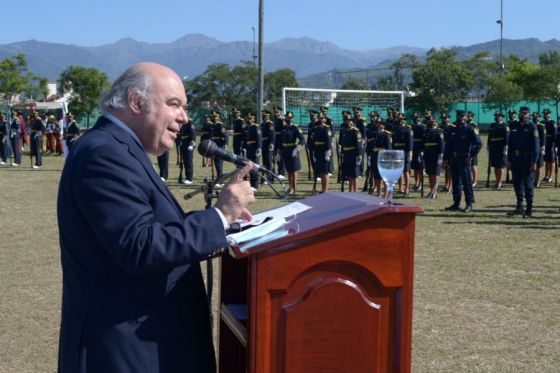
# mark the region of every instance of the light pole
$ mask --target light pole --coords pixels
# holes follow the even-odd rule
[[[502,73],[504,69],[503,60],[503,0],[500,0],[500,19],[495,22],[500,25],[500,54],[499,58],[500,68],[500,74]]]
[[[253,41],[252,58],[255,66],[257,66],[257,62],[256,45],[256,31],[254,26],[252,26],[253,37]]]
[[[264,48],[263,44],[264,32],[264,0],[259,0],[259,20],[258,51],[259,49],[258,56],[258,98],[257,111],[256,115],[260,122],[261,118],[261,114],[263,109],[264,93],[264,80],[263,57],[263,52]]]

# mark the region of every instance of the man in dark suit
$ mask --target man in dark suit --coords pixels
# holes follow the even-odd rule
[[[101,103],[103,114],[94,127],[75,143],[62,172],[58,200],[58,215],[63,275],[63,292],[58,371],[62,373],[110,372],[216,372],[209,318],[209,309],[202,278],[199,263],[227,246],[225,228],[238,218],[251,219],[247,206],[255,199],[248,182],[242,180],[251,168],[250,164],[239,170],[222,190],[214,208],[185,214],[155,170],[147,154],[159,155],[173,147],[180,125],[188,119],[184,109],[187,100],[181,79],[167,67],[153,63],[141,63],[127,70],[113,85]]]

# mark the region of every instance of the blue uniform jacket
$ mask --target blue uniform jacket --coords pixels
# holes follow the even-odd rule
[[[212,209],[185,214],[160,178],[144,150],[129,134],[102,116],[93,128],[77,141],[64,166],[58,196],[58,217],[63,275],[62,313],[59,356],[59,373],[105,372],[214,372],[215,366],[208,316],[209,312],[199,262],[226,244],[223,224],[217,212]]]

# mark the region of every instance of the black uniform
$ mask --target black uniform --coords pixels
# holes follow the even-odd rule
[[[370,168],[373,175],[374,179],[381,179],[377,161],[379,150],[392,149],[392,141],[391,132],[386,130],[379,131],[375,125],[370,123],[370,124],[366,130],[366,152],[368,159],[368,167]],[[375,128],[370,128],[373,126]]]
[[[423,138],[426,128],[425,123],[419,122],[412,125],[413,143],[412,158],[411,165],[411,169],[416,170],[423,170],[422,148],[423,150]]]
[[[228,143],[228,136],[226,126],[221,122],[219,121],[211,124],[211,138],[220,148],[225,149]],[[223,160],[218,158],[214,158],[214,162],[216,173],[217,179],[223,175]]]
[[[21,136],[22,132],[22,127],[17,117],[13,117],[11,121],[10,126],[10,141],[11,147],[14,157],[13,165],[17,165],[21,164],[21,157],[22,155],[20,146],[18,141]]]
[[[343,177],[357,178],[360,174],[359,166],[364,163],[359,161],[359,159],[364,153],[362,145],[363,142],[360,130],[356,127],[352,126],[353,127],[346,127],[340,131],[339,144],[342,149],[342,173]]]
[[[233,118],[233,150],[234,154],[238,155],[242,155],[243,143],[245,139],[246,125],[245,121],[241,118]]]
[[[529,121],[525,123],[521,122],[515,122],[512,126],[508,143],[508,161],[511,162],[512,180],[516,195],[518,212],[522,209],[523,199],[527,201],[527,211],[529,216],[532,212],[533,196],[533,192],[535,177],[535,171],[531,170],[531,166],[537,162],[540,151],[539,146],[540,144],[538,131],[536,125]]]
[[[393,127],[392,136],[392,143],[393,149],[398,150],[403,150],[405,155],[405,159],[403,172],[410,171],[411,167],[411,160],[408,155],[413,149],[413,135],[410,127],[399,122],[396,126]]]
[[[280,139],[279,150],[287,172],[293,172],[301,170],[301,163],[297,149],[297,145],[301,146],[305,144],[305,139],[300,128],[292,123],[292,124],[284,126]]]
[[[257,123],[248,123],[246,130],[246,140],[244,143],[246,154],[246,158],[257,164],[259,164],[261,148],[262,148],[262,136],[261,132],[260,127]],[[258,188],[258,175],[252,171],[250,174],[250,183],[253,188]]]
[[[546,137],[545,143],[545,147],[544,162],[553,162],[556,158],[555,140],[557,135],[557,128],[556,124],[554,120],[548,120],[544,122]]]
[[[315,167],[315,176],[319,176],[330,172],[330,162],[331,158],[327,152],[331,150],[332,144],[332,135],[331,128],[325,124],[321,123],[314,127],[312,135],[313,143],[313,156]]]
[[[537,160],[537,168],[541,168],[544,164],[545,147],[546,137],[545,125],[540,122],[534,123],[536,126],[538,134],[539,144],[539,152]]]
[[[280,145],[280,141],[283,129],[285,125],[284,119],[280,117],[276,117],[274,121],[275,140],[274,153],[274,158],[278,154]],[[282,157],[277,163],[277,174],[283,176],[284,176],[285,172],[285,168],[284,163]]]
[[[487,145],[489,156],[490,166],[497,168],[506,168],[507,152],[507,145],[508,143],[510,130],[508,125],[503,121],[501,122],[495,122],[490,125],[488,134]]]
[[[445,145],[444,138],[444,132],[442,129],[435,127],[429,127],[424,130],[422,141],[422,145],[423,159],[426,173],[429,175],[435,175],[439,176],[441,172],[441,163],[443,158],[444,146]]]
[[[365,139],[366,121],[365,117],[364,117],[360,115],[354,115],[353,120],[355,127],[359,130],[361,139]],[[359,163],[359,176],[362,176],[364,173],[364,162]],[[363,146],[363,141],[360,148],[361,150],[360,157],[361,155],[363,159],[365,155],[365,146]]]
[[[467,158],[473,158],[476,154],[478,145],[475,131],[472,126],[466,124],[462,126],[457,125],[450,133],[448,142],[445,144],[444,161],[448,162],[451,172],[453,187],[453,194],[454,206],[459,206],[461,199],[461,186],[464,188],[465,200],[467,206],[471,206],[474,202],[474,197],[472,185],[472,176],[470,168],[471,163],[467,163]]]
[[[157,155],[157,160],[159,171],[159,176],[165,181],[168,179],[169,173],[168,174],[169,166],[169,151],[165,151],[164,153],[158,156]]]
[[[31,138],[30,136],[31,144],[31,149],[32,153],[35,157],[35,166],[40,167],[42,166],[42,151],[43,135],[45,131],[45,127],[43,122],[37,118],[32,121],[31,127]]]
[[[267,170],[272,170],[272,165],[274,161],[274,148],[276,139],[274,123],[270,120],[261,123],[262,145],[262,149],[263,165]],[[267,174],[267,179],[272,182],[272,176]]]
[[[9,151],[10,149],[8,133],[9,133],[9,129],[6,121],[1,120],[0,118],[0,158],[3,163],[6,163],[9,156]]]
[[[180,149],[183,161],[183,165],[185,170],[185,178],[189,181],[193,181],[194,174],[193,159],[194,148],[194,144],[196,140],[196,131],[194,123],[190,120],[181,126],[180,133]]]
[[[476,142],[474,154],[471,158],[471,166],[477,166],[478,164],[478,155],[482,148],[482,142],[481,138],[479,134],[479,127],[477,123],[473,122],[467,124],[467,125],[472,127],[474,131],[475,135],[475,142]]]
[[[80,131],[76,121],[73,121],[68,124],[66,131],[65,137],[66,145],[68,149],[68,151],[70,151],[73,144],[77,139],[79,136]]]
[[[313,131],[315,127],[321,124],[322,123],[318,120],[314,121],[310,121],[308,124],[307,131],[307,137],[306,144],[308,155],[310,158],[310,162],[312,170],[314,175],[316,174],[315,169],[315,163],[313,157]]]

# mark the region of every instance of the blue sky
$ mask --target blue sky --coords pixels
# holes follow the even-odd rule
[[[5,0],[0,11],[1,22],[0,44],[33,39],[57,43],[93,46],[111,43],[125,37],[147,42],[171,42],[189,33],[201,33],[222,41],[253,40],[252,26],[258,26],[258,0],[112,0],[57,0],[48,2],[37,0],[17,1]],[[329,41],[343,48],[363,50],[403,45],[421,47],[464,46],[499,39],[500,0],[265,0],[265,42],[275,41],[285,37],[299,37],[306,36],[322,41]],[[560,39],[558,20],[560,13],[560,0],[504,0],[504,38],[515,39],[535,37],[544,41],[554,38]]]

